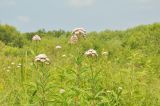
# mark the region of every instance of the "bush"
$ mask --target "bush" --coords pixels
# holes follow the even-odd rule
[[[15,27],[8,25],[0,25],[0,40],[7,45],[13,46],[16,47],[22,48],[24,44],[24,39],[22,35],[21,36],[20,32],[17,31]]]

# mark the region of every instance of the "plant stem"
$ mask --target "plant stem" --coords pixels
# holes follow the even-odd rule
[[[91,86],[92,98],[92,106],[95,106],[95,100],[94,102],[95,97],[94,99],[95,93],[95,83],[93,82],[95,82],[93,68],[92,63],[90,64],[91,76]]]

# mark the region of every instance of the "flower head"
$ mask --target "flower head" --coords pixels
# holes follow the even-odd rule
[[[75,28],[74,30],[73,28],[72,35],[76,35],[78,37],[82,36],[85,37],[86,35],[86,30],[83,28]]]
[[[60,94],[62,94],[66,91],[63,89],[61,89],[59,90]]]
[[[35,41],[40,41],[41,39],[42,38],[38,35],[36,35],[32,37],[32,40]]]
[[[62,54],[62,57],[66,57],[65,53],[63,56]]]
[[[17,65],[21,66],[23,64],[20,63]]]
[[[111,93],[111,91],[109,90],[107,90],[107,93]]]
[[[20,62],[17,66],[17,68],[20,68],[22,65]]]
[[[72,35],[70,39],[70,43],[73,44],[77,43],[78,39],[79,38],[75,35]]]
[[[122,87],[118,87],[119,92],[120,91],[124,89]]]
[[[50,61],[48,57],[44,54],[40,54],[35,57],[35,61],[38,62],[49,64],[49,60]]]
[[[17,68],[18,68],[22,67],[18,65]]]
[[[9,72],[11,70],[8,69],[5,71]]]
[[[11,65],[14,65],[16,63],[12,62]]]
[[[102,55],[106,56],[110,53],[107,51],[106,52],[102,52]]]
[[[84,55],[93,57],[98,56],[97,52],[93,49],[90,49],[84,53]]]
[[[122,87],[118,87],[118,92],[121,93],[123,89]]]
[[[59,49],[63,48],[62,47],[58,45],[54,48]]]

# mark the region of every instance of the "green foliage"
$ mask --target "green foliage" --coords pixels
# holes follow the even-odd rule
[[[65,30],[57,30],[49,31],[45,31],[45,29],[41,29],[35,32],[31,32],[27,33],[29,32],[25,33],[24,32],[25,37],[29,40],[32,40],[32,37],[37,34],[41,37],[58,37],[56,38],[63,36],[67,36],[71,34],[68,32],[63,31]]]
[[[0,25],[0,40],[6,44],[6,45],[10,45],[16,47],[22,48],[25,42],[23,36],[17,31],[15,27],[7,25]]]
[[[7,25],[1,25],[0,28],[0,68],[0,104],[3,106],[24,106],[22,105],[31,106],[77,106],[160,106],[160,86],[159,88],[160,80],[160,24],[158,23],[148,25],[143,25],[123,31],[115,31],[107,30],[99,32],[92,32],[88,33],[86,39],[82,39],[75,45],[68,44],[69,37],[71,36],[71,32],[66,32],[62,30],[54,31],[46,31],[42,29],[35,32],[27,33],[23,33],[17,32],[15,28]],[[38,53],[45,53],[50,60],[51,64],[43,66],[43,64],[35,63],[34,58]],[[98,54],[98,58],[92,58],[84,56],[84,52],[91,48],[96,50]],[[41,36],[42,40],[38,42],[31,41],[33,35],[37,34]],[[56,49],[57,44],[63,47],[60,49]],[[102,54],[107,51],[106,55]]]

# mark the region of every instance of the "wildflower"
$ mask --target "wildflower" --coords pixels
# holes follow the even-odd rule
[[[63,48],[62,47],[58,45],[54,48],[59,49]]]
[[[123,89],[122,87],[118,87],[118,93],[121,93]]]
[[[62,54],[62,57],[66,57],[65,53],[63,56]]]
[[[107,50],[106,52],[102,52],[102,56],[103,55],[107,56],[109,53]]]
[[[17,68],[18,68],[22,67],[18,65]]]
[[[6,70],[8,72],[11,70],[8,70],[10,69]]]
[[[70,43],[73,44],[77,43],[78,39],[81,37],[85,38],[86,34],[86,30],[83,28],[76,28],[74,29],[73,29],[71,38],[70,39]]]
[[[79,38],[75,35],[72,35],[70,39],[70,43],[73,44],[77,43],[78,39]]]
[[[23,64],[20,63],[17,65],[21,66]]]
[[[118,87],[118,90],[122,90],[123,88],[122,87]]]
[[[32,37],[32,40],[35,41],[40,41],[41,39],[39,35],[36,35]]]
[[[17,68],[20,68],[22,65],[20,62],[17,66]]]
[[[11,65],[14,65],[16,63],[12,62]]]
[[[97,52],[93,49],[90,49],[84,53],[84,55],[94,57],[94,56],[98,56]]]
[[[17,68],[20,68],[21,66],[20,62],[17,66]]]
[[[107,93],[111,93],[111,91],[109,90],[107,90]]]
[[[60,89],[59,92],[61,94],[62,94],[66,91],[64,89]]]
[[[73,28],[72,35],[76,35],[78,37],[82,36],[83,37],[87,36],[86,35],[86,30],[83,28],[75,28],[74,30]]]
[[[37,62],[41,62],[44,63],[49,64],[49,60],[50,61],[48,57],[44,54],[39,54],[39,55],[35,57],[35,61]]]

